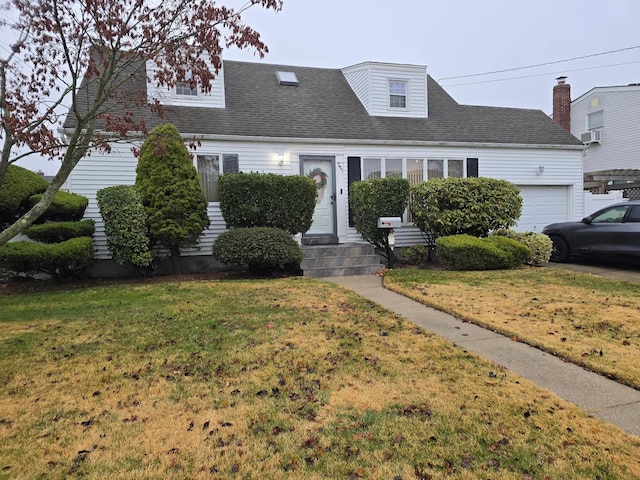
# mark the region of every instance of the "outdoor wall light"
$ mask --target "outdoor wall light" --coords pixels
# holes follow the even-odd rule
[[[537,175],[542,175],[544,171],[544,165],[539,165],[537,169]]]
[[[284,154],[282,153],[280,154],[278,154],[278,162],[280,166],[283,166],[284,162]]]

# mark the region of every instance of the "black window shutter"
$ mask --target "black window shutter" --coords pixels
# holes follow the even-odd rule
[[[467,163],[467,177],[478,177],[478,158],[468,158],[466,159]]]
[[[350,190],[351,184],[357,181],[361,180],[361,157],[348,157],[348,191],[350,195]],[[352,227],[354,226],[353,219],[353,215],[350,204],[349,207],[349,226]]]

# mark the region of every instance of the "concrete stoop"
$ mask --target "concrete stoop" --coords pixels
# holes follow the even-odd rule
[[[374,274],[385,267],[380,261],[380,257],[376,254],[373,246],[369,244],[341,244],[337,245],[302,245],[303,257],[301,267],[304,276],[312,278],[363,275],[369,275]]]

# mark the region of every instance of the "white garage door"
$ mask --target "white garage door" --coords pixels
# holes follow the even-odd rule
[[[566,186],[519,186],[523,201],[522,214],[515,229],[522,232],[526,231],[541,232],[544,227],[551,223],[564,222],[569,221],[569,188]]]

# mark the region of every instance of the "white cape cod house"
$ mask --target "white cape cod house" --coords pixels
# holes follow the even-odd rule
[[[407,178],[413,184],[432,178],[484,176],[508,180],[520,187],[524,204],[517,230],[539,232],[546,224],[582,218],[582,143],[539,110],[460,105],[428,75],[424,66],[368,62],[341,69],[316,68],[226,61],[208,96],[187,87],[166,91],[146,83],[143,75],[135,85],[146,90],[148,98],[158,98],[166,107],[162,120],[145,111],[132,113],[145,117],[148,128],[167,122],[173,123],[186,138],[199,137],[201,145],[193,154],[208,199],[211,225],[200,241],[200,247],[184,255],[210,255],[212,242],[226,228],[218,204],[217,183],[219,175],[230,172],[266,172],[285,175],[302,174],[314,177],[319,188],[313,226],[302,238],[302,244],[349,243],[362,241],[349,219],[349,188],[354,181],[397,175]],[[95,152],[81,160],[68,179],[69,190],[90,198],[86,216],[96,221],[96,258],[110,258],[103,227],[95,199],[97,190],[110,185],[134,184],[137,160],[128,144],[114,144],[111,154]],[[424,243],[421,235],[406,213],[401,228],[396,231],[396,246]]]

